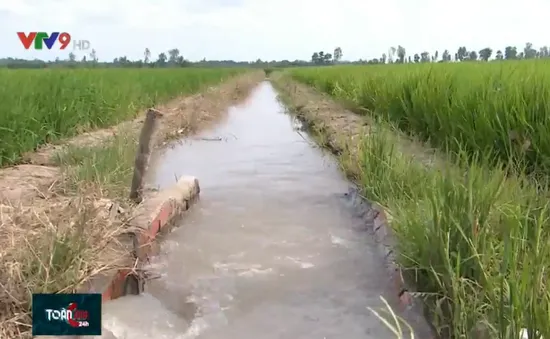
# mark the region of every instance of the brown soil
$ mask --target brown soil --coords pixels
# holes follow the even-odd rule
[[[362,135],[369,132],[371,125],[366,117],[357,115],[347,110],[341,105],[337,103],[327,95],[320,93],[309,87],[291,80],[290,78],[280,74],[271,75],[274,84],[283,94],[283,98],[290,109],[294,111],[298,117],[306,123],[313,131],[318,143],[322,146],[331,149],[334,154],[341,155],[351,156],[357,159],[357,153]],[[358,169],[353,166],[346,166],[345,169],[351,180],[357,178],[358,173]],[[355,160],[354,164],[359,163]]]
[[[138,134],[145,118],[144,114],[135,119],[110,128],[89,132],[55,145],[45,145],[36,152],[25,154],[25,164],[0,169],[0,187],[4,188],[0,193],[0,338],[30,337],[29,316],[27,312],[30,294],[34,292],[75,291],[83,280],[113,264],[120,255],[113,246],[107,245],[116,240],[116,236],[124,232],[123,226],[130,211],[121,208],[118,203],[101,196],[91,184],[85,195],[74,196],[62,190],[63,173],[52,161],[54,154],[68,145],[81,146],[93,146],[103,143],[123,130]],[[254,72],[236,77],[218,86],[209,88],[201,93],[192,96],[176,99],[154,108],[163,113],[154,138],[157,147],[161,147],[170,139],[189,135],[221,118],[228,106],[233,105],[246,98],[252,88],[265,78],[263,72]],[[69,272],[56,272],[51,263],[53,257],[48,254],[56,249],[57,244],[45,235],[50,233],[61,234],[64,228],[79,228],[77,235],[94,244],[87,252],[91,262],[84,263],[80,262],[71,264],[79,267],[79,276],[56,278],[56,274],[65,274]],[[37,281],[28,281],[29,273]],[[68,281],[74,282],[71,286],[63,285]],[[100,257],[105,260],[92,260]],[[70,257],[70,248],[66,254]]]
[[[321,93],[310,87],[292,80],[287,76],[279,73],[271,76],[275,86],[283,92],[289,106],[317,135],[322,146],[329,147],[334,154],[342,156],[340,162],[345,162],[343,168],[352,180],[358,178],[359,150],[362,136],[374,130],[376,125],[370,116],[357,114],[347,109],[345,104],[337,102],[327,94]],[[435,160],[438,164],[443,155],[438,153],[435,158],[436,151],[424,143],[418,141],[411,137],[403,135],[398,131],[393,131],[400,136],[400,143],[396,145],[401,151],[411,155],[427,166],[433,166]]]

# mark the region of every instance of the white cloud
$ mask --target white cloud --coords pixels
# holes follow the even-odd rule
[[[15,33],[19,31],[67,31],[76,39],[88,39],[101,59],[110,59],[123,55],[133,58],[142,58],[144,48],[149,47],[154,55],[176,46],[187,59],[196,60],[204,58],[249,60],[262,59],[309,59],[312,53],[319,50],[332,51],[337,45],[343,49],[344,58],[352,59],[377,57],[388,50],[389,46],[404,45],[409,53],[450,49],[453,53],[461,45],[477,50],[489,46],[496,50],[512,43],[521,49],[528,40],[536,46],[547,45],[545,21],[550,9],[550,2],[543,0],[512,1],[508,0],[464,0],[453,2],[437,0],[340,0],[336,1],[316,0],[209,0],[131,0],[20,0],[16,1],[0,0],[0,32],[3,43],[0,56],[52,59],[59,56],[65,59],[70,51],[44,51],[24,50]]]

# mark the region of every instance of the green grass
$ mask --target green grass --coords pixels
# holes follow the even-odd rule
[[[494,338],[519,339],[522,328],[550,339],[550,293],[548,289],[548,269],[550,265],[550,239],[548,190],[544,180],[537,180],[526,174],[536,169],[547,175],[550,148],[544,131],[549,125],[547,98],[549,94],[550,65],[543,61],[484,64],[395,65],[359,67],[336,67],[313,69],[294,69],[289,71],[294,78],[317,88],[348,104],[354,110],[371,116],[376,128],[364,136],[357,154],[346,152],[339,159],[344,166],[351,167],[366,195],[384,206],[389,211],[397,240],[398,259],[410,277],[416,280],[419,293],[428,301],[433,322],[444,338]],[[428,166],[408,150],[409,134],[440,148],[432,167]],[[527,138],[531,143],[526,152],[520,148]]]
[[[377,66],[341,66],[326,68],[303,68],[290,70],[293,77],[297,80],[313,86],[338,98],[350,102],[359,109],[372,112],[392,122],[401,130],[412,133],[424,140],[429,140],[432,145],[443,148],[455,153],[464,151],[471,157],[480,151],[485,155],[494,155],[496,159],[507,163],[511,157],[514,161],[525,163],[527,171],[547,174],[550,170],[550,64],[547,60],[483,63],[381,65]]]
[[[18,163],[22,153],[36,149],[39,145],[75,135],[84,131],[110,126],[136,116],[139,110],[180,95],[195,93],[206,86],[218,83],[231,76],[245,71],[241,69],[104,69],[48,70],[0,70],[0,100],[3,109],[0,115],[0,167]]]
[[[381,203],[390,211],[398,245],[399,261],[416,281],[420,294],[427,296],[435,325],[441,333],[454,338],[479,338],[473,332],[479,327],[490,333],[486,338],[519,338],[520,328],[536,329],[547,338],[550,334],[550,295],[547,289],[546,274],[550,258],[548,219],[548,201],[522,177],[511,178],[505,170],[488,166],[489,158],[472,163],[464,160],[435,170],[420,163],[410,154],[401,152],[396,146],[403,142],[393,128],[379,128],[377,133],[365,135],[359,157],[361,185],[366,195]]]
[[[137,135],[131,131],[121,130],[115,137],[95,146],[70,146],[54,155],[55,163],[60,166],[65,176],[64,185],[68,191],[83,194],[90,192],[89,188],[94,186],[101,196],[118,199],[127,198],[133,173],[135,157],[138,143]]]

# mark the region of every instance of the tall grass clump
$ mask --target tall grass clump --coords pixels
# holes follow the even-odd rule
[[[40,145],[89,130],[106,127],[134,117],[139,110],[180,95],[190,94],[198,91],[206,86],[215,84],[244,70],[234,69],[80,69],[74,70],[54,69],[44,70],[0,70],[0,101],[2,105],[2,114],[0,114],[0,167],[16,163],[24,152],[33,150]]]
[[[550,294],[548,290],[548,269],[550,265],[549,201],[520,174],[513,177],[500,167],[491,167],[487,165],[494,160],[478,155],[476,162],[467,161],[463,152],[456,162],[440,162],[437,169],[418,162],[413,155],[402,151],[396,146],[404,142],[394,128],[386,127],[364,136],[358,159],[361,170],[359,177],[366,194],[385,206],[391,212],[393,228],[397,237],[399,260],[410,278],[415,280],[420,295],[426,298],[431,319],[442,338],[467,338],[478,339],[493,338],[518,339],[525,330],[530,333],[529,338],[550,338]]]
[[[403,131],[412,133],[435,146],[457,153],[464,150],[472,158],[476,154],[493,155],[502,162],[507,162],[511,158],[524,164],[528,172],[548,173],[550,169],[550,79],[550,63],[545,60],[515,62],[412,64],[398,65],[342,66],[323,68],[299,68],[291,70],[292,76],[297,80],[313,86],[337,98],[350,103],[358,110],[371,112],[392,122]]]

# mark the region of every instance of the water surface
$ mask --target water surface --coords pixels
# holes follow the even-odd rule
[[[150,268],[157,277],[148,284],[146,294],[121,299],[106,307],[105,326],[120,338],[196,338],[213,339],[330,338],[339,339],[370,338],[396,338],[366,307],[382,308],[381,295],[396,305],[395,291],[390,288],[386,269],[380,252],[369,232],[369,221],[359,214],[347,196],[350,186],[340,172],[334,159],[314,146],[307,136],[297,131],[299,124],[286,113],[270,83],[263,82],[243,105],[230,108],[228,118],[216,128],[166,150],[162,155],[155,173],[156,184],[162,188],[172,184],[180,175],[193,175],[199,178],[201,186],[201,199],[186,215],[180,226],[165,236],[161,244],[161,254],[152,260]]]

